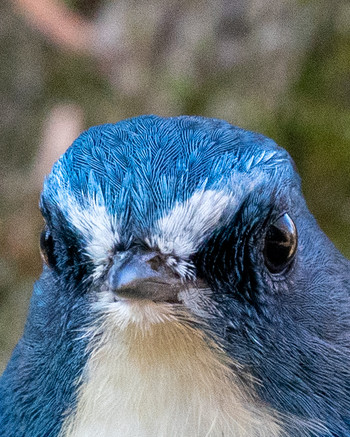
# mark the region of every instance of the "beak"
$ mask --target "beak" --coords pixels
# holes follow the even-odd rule
[[[150,300],[157,302],[179,303],[178,294],[184,287],[180,279],[175,276],[165,264],[165,262],[159,254],[155,253],[124,252],[115,256],[113,260],[113,264],[108,273],[107,280],[109,287],[118,297],[123,299]]]

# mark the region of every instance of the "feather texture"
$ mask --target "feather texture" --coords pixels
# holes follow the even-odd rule
[[[35,287],[24,333],[0,381],[0,437],[162,437],[226,436],[348,437],[350,432],[350,263],[335,248],[319,228],[304,200],[295,166],[288,153],[264,136],[241,129],[221,120],[185,116],[172,118],[144,116],[116,123],[93,127],[80,136],[54,166],[45,182],[40,204],[46,222],[45,235],[49,261]],[[288,230],[275,226],[286,216],[294,227],[293,239],[297,242],[290,257],[283,259],[283,250],[273,256],[279,270],[269,268],[267,245],[288,248]]]

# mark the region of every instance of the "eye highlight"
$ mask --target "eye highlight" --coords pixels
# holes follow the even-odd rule
[[[268,229],[265,236],[264,253],[265,264],[271,273],[281,273],[290,263],[293,260],[296,253],[298,239],[296,226],[293,221],[287,213],[278,218]]]
[[[40,238],[40,247],[41,255],[45,263],[51,268],[55,267],[56,263],[56,258],[54,252],[54,241],[50,231],[46,225],[45,227],[41,233]]]

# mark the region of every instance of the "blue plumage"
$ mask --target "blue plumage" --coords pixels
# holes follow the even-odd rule
[[[350,435],[350,402],[349,307],[350,273],[349,264],[321,231],[307,208],[301,193],[299,177],[287,152],[265,137],[233,126],[224,121],[197,117],[162,118],[154,116],[144,116],[112,124],[94,127],[83,133],[54,166],[45,183],[40,205],[47,225],[42,237],[42,250],[46,263],[42,276],[35,286],[25,331],[0,381],[0,436],[32,437],[81,435],[82,424],[79,413],[84,397],[82,393],[92,379],[91,358],[99,349],[94,350],[88,333],[114,311],[119,311],[116,331],[143,323],[141,330],[149,331],[148,322],[135,322],[139,314],[125,315],[136,302],[156,309],[158,320],[149,324],[169,323],[168,310],[180,326],[190,326],[206,338],[215,355],[216,345],[223,351],[240,385],[255,393],[252,405],[268,409],[281,425],[281,432],[269,435],[344,437]],[[213,425],[212,436],[265,435],[257,430],[240,434],[232,428],[231,433]],[[139,437],[149,436],[140,424]],[[121,286],[121,277],[129,278],[126,285]]]

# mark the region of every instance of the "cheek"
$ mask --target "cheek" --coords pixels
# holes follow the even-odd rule
[[[192,314],[206,321],[213,318],[218,316],[219,312],[214,300],[213,299],[213,291],[205,283],[206,287],[204,288],[189,288],[179,293],[179,299],[183,304],[190,312]],[[203,281],[200,281],[203,283],[200,285],[204,285]]]

